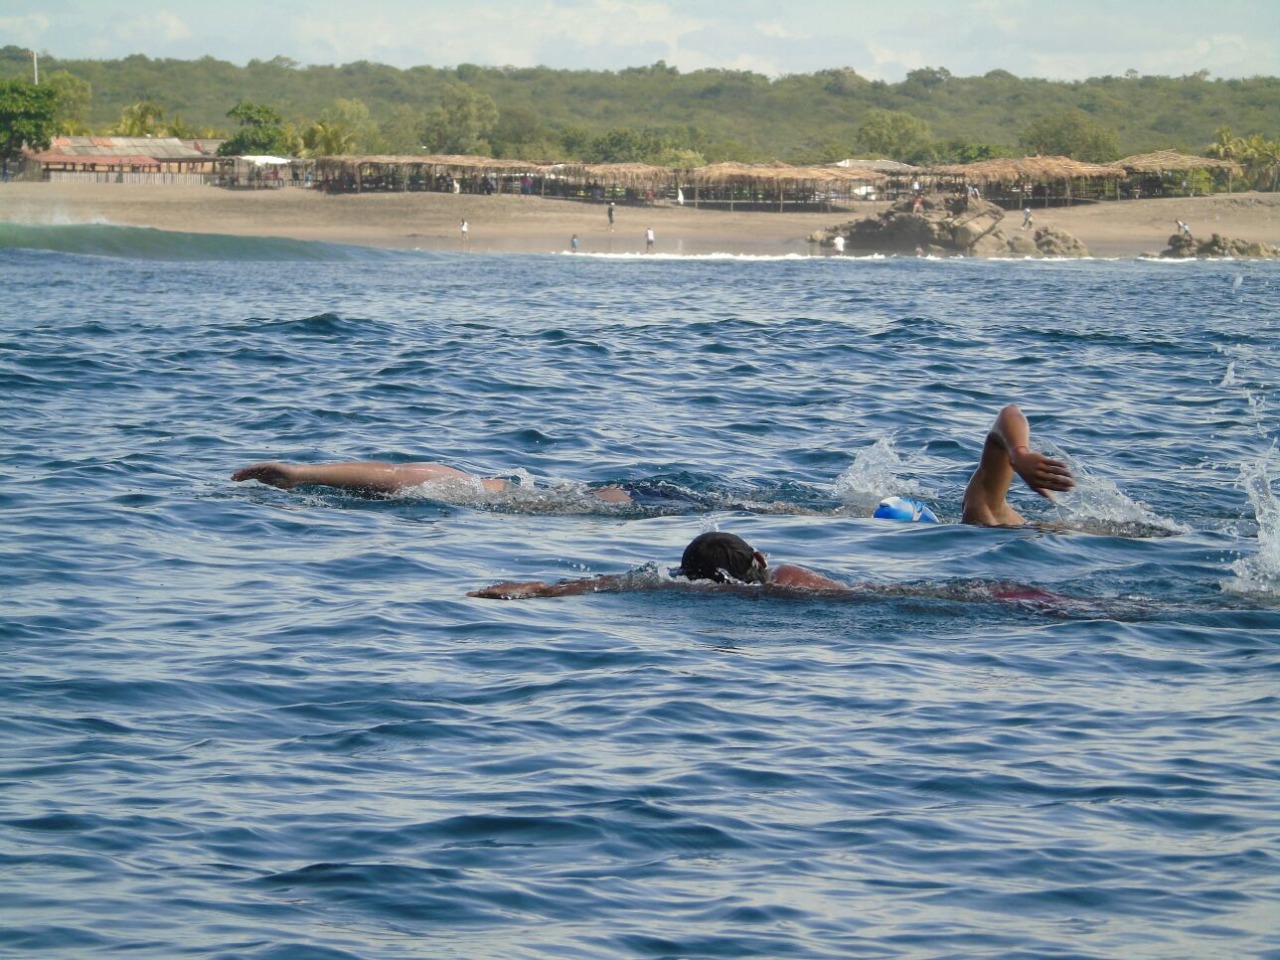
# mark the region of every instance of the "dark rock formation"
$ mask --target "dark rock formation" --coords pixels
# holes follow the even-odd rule
[[[1266,243],[1229,238],[1225,238],[1216,233],[1212,234],[1208,240],[1196,241],[1190,234],[1179,232],[1170,236],[1167,242],[1167,248],[1158,255],[1165,258],[1231,258],[1280,259],[1280,248]]]
[[[1090,255],[1085,246],[1069,234],[1052,228],[1041,228],[1032,234],[1018,233],[1007,241],[1000,228],[1006,212],[995,204],[972,198],[952,196],[947,198],[927,197],[918,206],[913,198],[900,202],[881,215],[840,225],[814,234],[810,240],[828,247],[836,234],[845,236],[847,249],[853,252],[951,254],[991,257],[1006,256],[1052,256],[1075,257]]]

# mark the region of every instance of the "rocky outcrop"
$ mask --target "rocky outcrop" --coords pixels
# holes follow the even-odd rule
[[[836,235],[844,236],[847,249],[853,252],[902,253],[991,257],[1008,256],[1052,256],[1077,257],[1089,255],[1087,248],[1069,233],[1045,227],[1032,233],[1017,233],[1007,240],[1000,227],[1006,212],[997,205],[973,198],[949,197],[944,198],[923,198],[921,204],[909,199],[896,204],[881,215],[844,224],[812,235],[809,240],[828,248]]]
[[[1229,238],[1225,238],[1216,233],[1212,234],[1208,240],[1198,241],[1189,234],[1180,232],[1169,236],[1166,249],[1158,255],[1164,258],[1229,258],[1280,259],[1280,247],[1260,242]]]
[[[1029,233],[1017,233],[1006,241],[1007,255],[1017,257],[1037,257],[1075,258],[1091,256],[1088,249],[1079,239],[1064,231],[1050,227],[1036,229]]]

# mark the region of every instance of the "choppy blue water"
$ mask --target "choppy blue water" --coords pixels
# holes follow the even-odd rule
[[[0,544],[0,956],[266,958],[1279,958],[1280,526],[1275,493],[1280,267],[1258,263],[1032,262],[457,255],[367,252],[265,241],[247,245],[107,227],[6,228],[0,240],[0,421],[5,439]],[[661,580],[691,536],[713,527],[739,533],[777,560],[900,590],[837,601],[665,589],[506,603],[466,597],[489,582],[643,570]],[[994,411],[1013,400],[1029,413],[1037,442],[1071,460],[1081,487],[1054,506],[1016,489],[1015,506],[1065,529],[903,525],[868,517],[881,495],[920,495],[950,522]],[[446,502],[428,490],[387,499],[229,482],[234,468],[260,460],[432,459],[525,482],[513,495]],[[598,506],[581,485],[617,481],[652,493],[637,509]],[[1008,580],[1063,595],[1048,607],[991,601],[991,584]]]

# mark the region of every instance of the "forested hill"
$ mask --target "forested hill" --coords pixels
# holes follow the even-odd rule
[[[532,159],[660,160],[659,154],[687,153],[703,160],[822,162],[855,155],[885,155],[914,162],[970,160],[992,155],[1065,151],[1057,140],[1075,138],[1070,152],[1080,159],[1106,159],[1166,147],[1201,153],[1227,127],[1240,137],[1280,138],[1280,78],[1209,80],[1205,72],[1181,77],[1122,75],[1068,83],[1018,77],[999,69],[979,77],[959,77],[940,67],[915,70],[898,84],[867,80],[849,68],[772,79],[745,71],[707,70],[683,73],[662,63],[612,72],[478,66],[397,68],[367,62],[304,67],[282,57],[241,67],[209,57],[193,61],[155,60],[139,55],[111,61],[67,60],[44,54],[39,61],[42,82],[63,84],[62,132],[93,133],[125,132],[130,110],[143,105],[157,132],[198,136],[231,135],[238,125],[227,113],[241,101],[270,108],[285,128],[299,135],[325,120],[349,152],[475,152]],[[30,53],[11,45],[0,50],[0,79],[31,78]]]

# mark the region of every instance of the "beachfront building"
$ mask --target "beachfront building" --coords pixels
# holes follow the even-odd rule
[[[668,168],[636,163],[610,164],[544,163],[466,155],[428,155],[420,156],[343,156],[321,157],[315,160],[315,187],[329,193],[424,191],[464,194],[503,194],[597,201],[653,203],[665,198],[675,181],[675,172]]]
[[[1130,156],[1116,162],[1116,166],[1124,168],[1130,175],[1130,197],[1188,196],[1207,192],[1210,185],[1205,179],[1212,174],[1225,175],[1227,188],[1230,193],[1234,178],[1243,175],[1243,168],[1233,160],[1189,155],[1170,150],[1164,150],[1145,154]]]
[[[833,165],[849,171],[859,171],[882,176],[878,182],[874,181],[867,188],[855,191],[864,199],[880,199],[895,200],[911,194],[921,183],[920,179],[924,171],[920,168],[904,162],[888,159],[860,159],[848,158]]]
[[[28,162],[37,166],[41,178],[52,181],[169,184],[203,184],[218,169],[219,161],[215,153],[222,140],[182,140],[177,138],[59,136],[54,138],[48,150],[29,155]]]
[[[1074,202],[1121,198],[1121,183],[1129,174],[1119,164],[1093,164],[1058,156],[1035,156],[1020,158],[998,158],[957,165],[945,165],[929,168],[928,173],[934,188],[939,191],[965,192],[969,186],[977,187],[983,199],[1009,209],[1069,205]]]
[[[888,175],[866,168],[850,168],[834,164],[822,166],[794,166],[782,163],[756,164],[725,162],[701,167],[685,172],[683,178],[693,188],[692,203],[696,208],[706,207],[739,210],[832,209],[868,197],[868,188],[888,179]]]
[[[640,163],[534,163],[517,160],[470,156],[334,156],[315,159],[315,187],[329,193],[424,191],[467,194],[514,194],[584,201],[647,205],[688,204],[697,208],[740,210],[829,209],[875,195],[875,185],[889,179],[888,175],[866,167],[723,163],[685,170]]]

